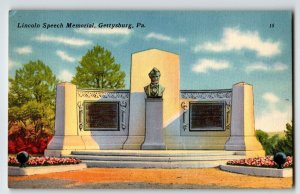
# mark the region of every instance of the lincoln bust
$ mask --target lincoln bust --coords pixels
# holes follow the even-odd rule
[[[147,98],[162,98],[163,94],[163,93],[165,89],[162,85],[159,84],[160,75],[161,75],[159,70],[158,69],[154,67],[148,74],[151,80],[151,83],[143,88],[147,96]]]

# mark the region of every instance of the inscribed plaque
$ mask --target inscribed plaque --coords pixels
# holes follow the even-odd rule
[[[119,113],[118,107],[119,107],[117,102],[85,102],[85,107],[84,105],[85,111],[85,126],[84,130],[119,130],[118,126],[119,120]]]

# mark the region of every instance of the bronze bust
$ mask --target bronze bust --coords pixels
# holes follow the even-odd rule
[[[160,75],[161,75],[159,70],[158,69],[154,67],[150,72],[149,74],[148,74],[151,80],[151,83],[143,88],[147,96],[147,98],[162,98],[163,94],[163,93],[165,89],[162,85],[159,84]]]

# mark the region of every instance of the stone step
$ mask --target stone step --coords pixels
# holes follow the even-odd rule
[[[236,151],[212,150],[78,150],[76,151],[72,151],[70,155],[65,155],[65,157],[74,157],[79,159],[89,167],[110,168],[208,168],[217,167],[224,164],[229,160],[238,159],[244,158],[244,155],[236,155]]]
[[[72,151],[71,154],[74,155],[82,155],[103,156],[130,156],[151,157],[158,157],[162,156],[167,157],[173,157],[204,156],[229,156],[236,155],[235,151],[214,150],[104,150],[94,151],[96,150],[90,151],[84,151],[79,150],[81,151]]]
[[[139,161],[101,161],[87,160],[82,161],[87,164],[87,167],[104,168],[211,168],[226,164],[227,160],[212,161],[206,162],[208,161],[191,161],[171,162],[159,162]]]
[[[229,160],[240,159],[244,158],[244,156],[232,155],[218,156],[220,155],[204,156],[171,156],[173,157],[165,156],[119,156],[117,155],[113,156],[107,155],[109,156],[95,155],[78,155],[72,154],[74,155],[66,155],[66,157],[74,157],[81,160],[87,160],[108,161],[148,161],[155,162],[184,161],[208,161]]]

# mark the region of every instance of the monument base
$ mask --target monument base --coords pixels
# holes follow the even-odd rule
[[[164,144],[146,144],[144,143],[141,147],[142,150],[164,150],[166,149],[166,145]]]
[[[47,157],[61,157],[65,155],[69,155],[75,150],[61,150],[63,149],[57,150],[52,150],[46,149],[44,152],[44,156]]]
[[[255,136],[231,136],[225,145],[225,150],[235,151],[239,151],[248,157],[260,157],[265,156],[265,152],[262,147],[260,143],[258,141]]]
[[[164,140],[163,119],[163,99],[161,98],[147,98],[146,101],[146,127],[145,140],[141,147],[141,149],[153,150],[162,149],[166,149],[165,140]]]
[[[99,150],[100,148],[99,146],[94,140],[91,136],[54,136],[51,141],[48,145],[47,148],[44,153],[45,156],[53,156],[58,157],[64,154],[68,154],[72,152],[70,151],[77,150],[88,150],[90,149],[95,150]]]
[[[128,136],[128,137],[125,143],[122,147],[122,149],[127,150],[139,150],[141,149],[141,145],[142,145],[145,139],[145,138],[144,134],[143,136],[139,135],[141,136],[136,135],[138,136]]]

